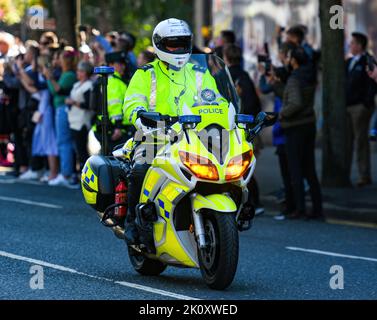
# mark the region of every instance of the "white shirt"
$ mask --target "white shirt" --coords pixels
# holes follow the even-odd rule
[[[359,55],[353,56],[352,60],[351,60],[348,70],[350,73],[354,67],[358,61],[359,61],[362,56],[360,53]]]
[[[89,130],[91,126],[91,120],[94,114],[93,111],[88,110],[79,108],[73,105],[68,112],[68,117],[70,128],[74,130],[80,131],[84,125]],[[76,82],[73,87],[70,94],[70,98],[75,101],[81,104],[85,101],[84,97],[84,93],[91,89],[93,84],[91,80],[87,80],[84,82]]]

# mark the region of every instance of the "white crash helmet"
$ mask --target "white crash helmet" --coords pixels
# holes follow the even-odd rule
[[[155,27],[152,38],[153,46],[156,54],[160,60],[167,63],[172,67],[176,69],[181,69],[189,61],[192,51],[192,38],[193,36],[189,26],[185,21],[173,18],[161,22]],[[178,48],[182,48],[175,51],[169,51],[167,47]]]

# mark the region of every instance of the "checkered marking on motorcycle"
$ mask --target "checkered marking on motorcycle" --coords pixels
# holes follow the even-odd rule
[[[94,183],[95,179],[95,175],[93,173],[90,178],[87,176],[85,176],[85,183],[86,181],[89,185],[90,181]]]
[[[87,176],[89,169],[88,165],[86,165],[83,170],[83,173],[85,177],[84,179],[87,184],[91,183],[90,182],[90,181],[94,183],[95,181],[95,176],[93,172],[89,178],[88,174]]]
[[[165,210],[165,205],[163,201],[159,199],[158,198],[159,206],[164,210],[165,216],[165,217],[169,219],[169,212]]]
[[[143,192],[145,196],[147,196],[148,197],[150,193],[147,189],[144,189],[144,192]]]

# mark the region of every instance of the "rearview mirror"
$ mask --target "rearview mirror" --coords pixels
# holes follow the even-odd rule
[[[256,124],[261,124],[266,127],[271,126],[273,126],[276,122],[278,118],[278,114],[277,113],[269,112],[259,112],[255,119]]]

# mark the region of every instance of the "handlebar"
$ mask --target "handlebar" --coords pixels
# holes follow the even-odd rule
[[[142,112],[138,115],[142,123],[147,127],[157,128],[159,122],[163,122],[165,123],[164,127],[168,129],[173,125],[178,122],[182,124],[185,129],[190,128],[194,128],[197,124],[201,122],[201,116],[193,115],[176,116],[162,115],[156,112]],[[248,141],[252,141],[259,132],[265,127],[274,125],[277,120],[277,114],[270,112],[261,112],[253,119],[252,117],[244,115],[236,115],[235,119],[237,123],[243,123],[246,125],[244,129],[248,134]]]
[[[139,117],[143,125],[147,127],[157,127],[158,123],[160,122],[164,122],[167,124],[164,126],[168,127],[172,126],[175,123],[179,121],[179,117],[177,116],[161,115],[160,113],[152,112],[144,112],[140,113]]]

